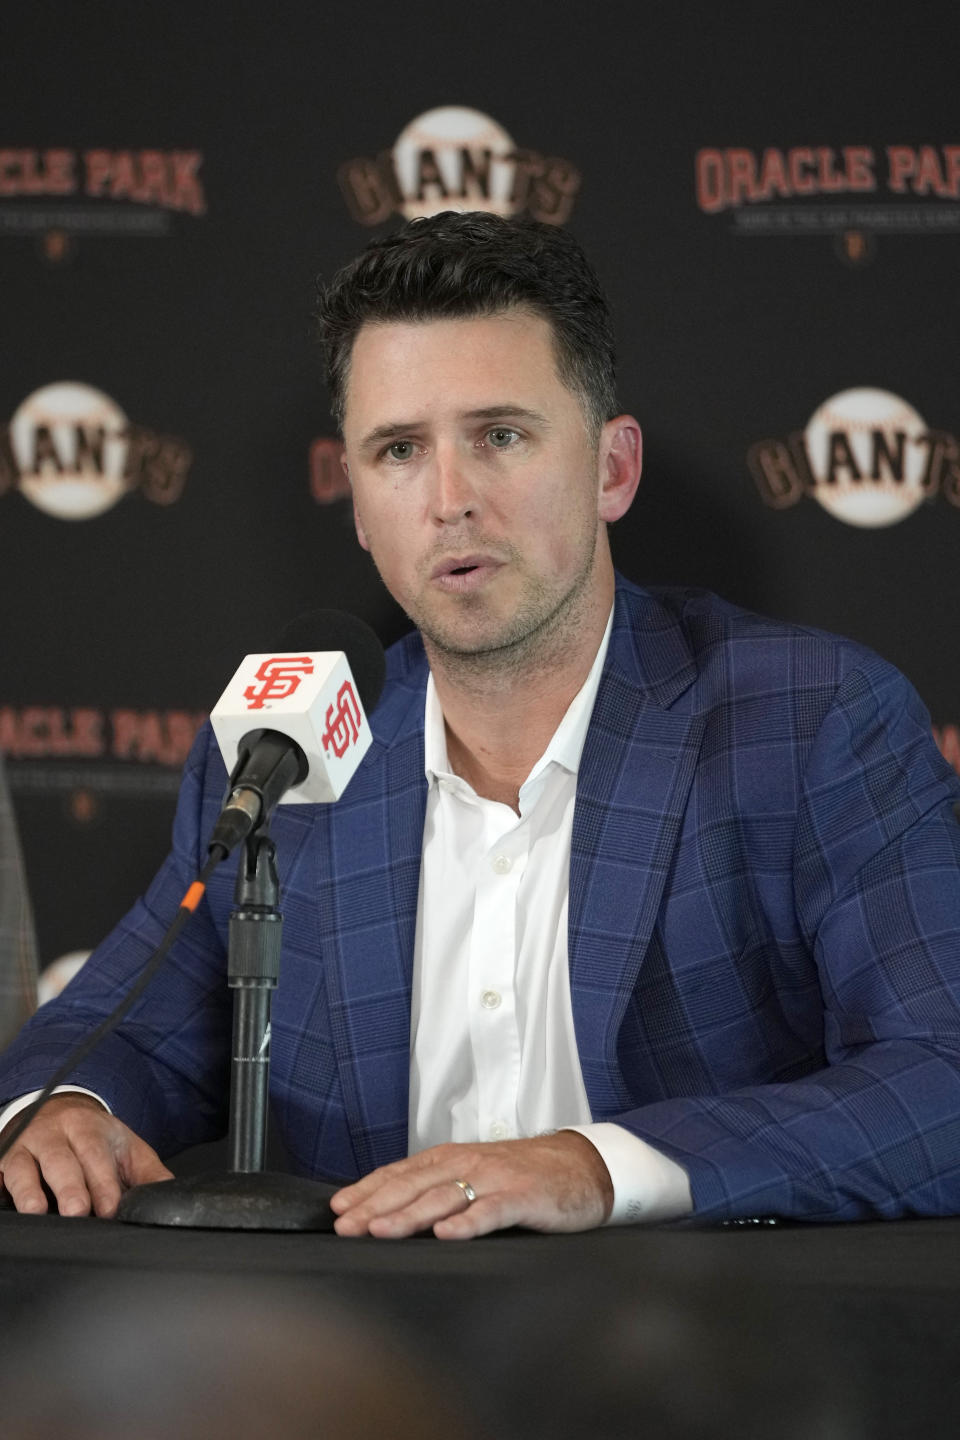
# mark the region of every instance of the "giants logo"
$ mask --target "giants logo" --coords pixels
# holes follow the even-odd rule
[[[103,514],[131,491],[139,488],[145,497],[159,505],[170,505],[180,498],[192,458],[190,447],[177,437],[161,436],[131,423],[111,396],[80,382],[62,382],[44,386],[27,397],[16,410],[7,429],[0,427],[0,494],[15,488],[40,511],[62,520],[83,520]]]
[[[941,493],[950,504],[960,507],[960,444],[954,435],[930,428],[911,404],[891,392],[867,387],[844,390],[824,401],[812,414],[804,430],[790,434],[786,440],[768,439],[751,446],[746,459],[763,501],[774,509],[788,508],[809,495],[838,520],[858,527],[875,528],[896,524]]]
[[[243,693],[245,699],[249,702],[247,708],[251,710],[264,708],[269,702],[287,699],[295,693],[304,675],[313,673],[313,660],[308,656],[284,656],[270,658],[262,662],[254,676],[261,684],[247,686]]]
[[[330,704],[325,717],[327,728],[321,739],[326,753],[332,746],[335,757],[342,758],[348,748],[356,742],[362,720],[362,713],[350,681],[344,681],[337,693],[336,707]]]
[[[443,210],[480,211],[509,215],[525,210],[538,220],[559,225],[569,218],[580,183],[580,173],[569,161],[517,146],[501,124],[483,113],[467,107],[445,105],[418,116],[405,127],[390,150],[382,152],[375,160],[361,157],[344,163],[337,176],[352,217],[364,225],[379,225],[397,211],[408,219],[435,214]]]

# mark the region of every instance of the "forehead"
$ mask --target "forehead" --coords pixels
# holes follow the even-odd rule
[[[489,315],[404,321],[367,322],[360,328],[353,344],[344,395],[344,419],[347,424],[361,411],[429,402],[434,405],[489,403],[544,397],[559,391],[569,396],[558,375],[553,327],[544,316],[517,307]]]

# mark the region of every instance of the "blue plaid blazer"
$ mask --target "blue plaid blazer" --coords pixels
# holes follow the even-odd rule
[[[615,1120],[680,1162],[689,1171],[696,1213],[706,1219],[767,1212],[813,1220],[960,1212],[960,828],[952,810],[960,785],[932,742],[928,715],[904,677],[872,653],[845,640],[760,619],[703,592],[640,589],[620,580],[610,647],[579,771],[569,886],[569,957],[573,1010],[585,1085],[595,1120]],[[423,719],[426,660],[413,635],[390,651],[388,685],[373,719],[374,745],[339,805],[281,807],[273,822],[283,887],[284,955],[273,1015],[272,1090],[274,1118],[301,1172],[348,1178],[406,1154],[410,994],[425,797]],[[228,863],[214,876],[206,899],[142,1002],[75,1075],[165,1155],[224,1131],[231,1002],[223,978],[235,865]],[[206,730],[188,761],[175,823],[173,852],[150,889],[61,997],[35,1016],[0,1066],[0,1096],[41,1086],[67,1045],[115,1003],[157,942],[199,866],[224,794],[225,771]]]

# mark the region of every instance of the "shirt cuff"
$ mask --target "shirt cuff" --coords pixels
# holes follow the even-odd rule
[[[38,1098],[43,1090],[36,1090],[19,1097],[8,1104],[0,1113],[0,1132],[4,1129],[8,1122],[14,1118]],[[109,1113],[113,1113],[104,1100],[94,1092],[83,1087],[67,1085],[55,1087],[53,1094],[68,1093],[75,1093],[86,1094],[97,1100]]]
[[[688,1174],[680,1165],[616,1123],[602,1122],[562,1127],[581,1134],[596,1147],[608,1170],[614,1187],[614,1204],[606,1225],[661,1222],[691,1214],[693,1207]]]

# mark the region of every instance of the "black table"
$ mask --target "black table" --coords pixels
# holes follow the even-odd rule
[[[498,1436],[763,1436],[847,1437],[956,1436],[960,1423],[960,1220],[734,1229],[628,1228],[565,1236],[543,1236],[515,1231],[472,1242],[342,1240],[332,1235],[259,1234],[147,1229],[108,1222],[0,1214],[0,1337],[13,1334],[25,1317],[94,1281],[134,1283],[144,1292],[171,1276],[185,1285],[220,1276],[240,1277],[252,1292],[267,1281],[318,1307],[336,1304],[395,1328],[428,1360],[453,1375],[472,1411]]]

